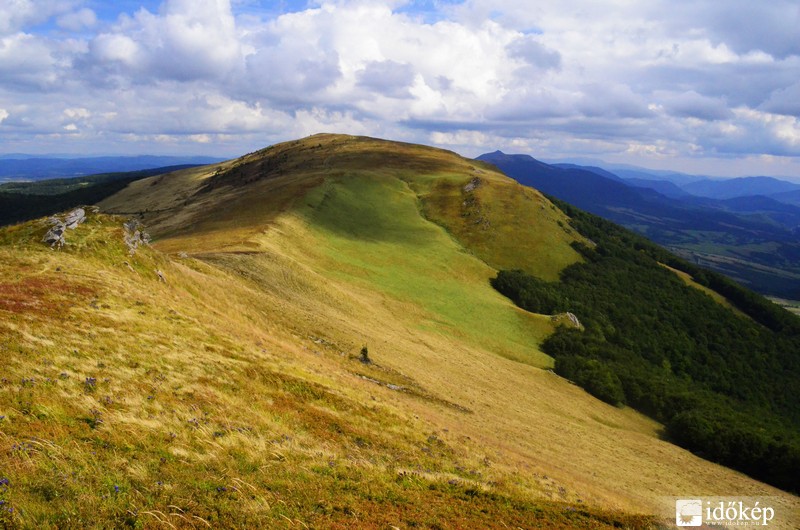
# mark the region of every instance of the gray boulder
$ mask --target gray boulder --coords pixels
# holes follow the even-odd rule
[[[81,223],[85,221],[86,217],[86,211],[82,208],[78,208],[68,213],[64,221],[66,228],[71,229],[75,229]]]
[[[57,219],[51,229],[44,235],[43,242],[47,244],[52,248],[56,248],[61,249],[65,243],[64,233],[66,229],[66,224],[58,220]]]
[[[47,244],[52,248],[60,249],[66,244],[65,233],[67,229],[76,229],[78,225],[86,220],[86,211],[82,208],[77,208],[67,214],[63,221],[59,216],[50,217],[47,222],[52,226],[44,236],[43,242]]]
[[[140,229],[141,225],[139,221],[135,219],[130,219],[123,224],[124,234],[124,241],[129,250],[131,256],[135,254],[139,246],[143,244],[147,245],[150,243],[151,239],[149,234]]]

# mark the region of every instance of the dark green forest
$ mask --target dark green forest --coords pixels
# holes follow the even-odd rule
[[[574,228],[597,245],[575,245],[586,259],[563,270],[559,282],[546,282],[519,271],[501,271],[491,284],[525,310],[547,314],[574,312],[586,329],[582,330],[562,326],[544,342],[543,350],[555,359],[555,372],[577,383],[598,398],[618,406],[628,405],[664,423],[665,438],[702,456],[789,491],[800,492],[800,319],[721,275],[687,263],[640,236],[610,222],[551,198],[571,219]],[[695,281],[722,294],[747,316],[738,315],[697,289],[688,286],[662,263],[692,275]]]
[[[100,174],[82,177],[54,179],[32,182],[14,182],[0,185],[0,226],[8,225],[58,213],[82,205],[94,204],[125,188],[131,182],[148,177],[195,166],[189,165],[181,165],[129,172]]]

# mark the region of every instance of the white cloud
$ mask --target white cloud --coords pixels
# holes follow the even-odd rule
[[[770,112],[798,117],[800,117],[800,81],[789,86],[774,91],[766,101],[761,105],[760,109]]]
[[[84,108],[68,108],[63,111],[63,115],[68,118],[73,119],[86,119],[91,117],[91,113],[88,109]]]
[[[42,23],[54,16],[70,11],[78,2],[77,0],[0,0],[0,35],[15,33],[29,26]]]
[[[2,78],[1,86],[11,89],[26,89],[30,87],[44,87],[54,84],[58,77],[58,72],[61,65],[50,43],[45,40],[30,34],[18,33],[0,38],[0,78]]]
[[[659,107],[665,109],[669,114],[680,117],[695,118],[702,120],[719,120],[728,118],[732,116],[732,112],[723,98],[716,98],[704,96],[693,90],[689,90],[684,92],[654,92],[653,96],[659,103]]]
[[[127,35],[106,33],[100,35],[92,41],[91,46],[92,52],[100,63],[109,63],[118,62],[130,67],[135,67],[141,61],[136,58],[140,53],[140,48],[136,41]]]
[[[229,0],[167,0],[157,15],[141,8],[133,17],[122,17],[116,26],[94,39],[91,48],[99,64],[108,63],[115,68],[124,67],[123,73],[132,78],[142,76],[148,80],[161,79],[173,79],[183,81],[199,79],[220,79],[238,67],[242,59],[241,48]]]
[[[57,21],[57,25],[62,28],[70,31],[77,32],[94,27],[97,23],[97,17],[94,11],[87,8],[83,8],[76,11],[71,12],[58,17]]]
[[[651,2],[560,0],[467,0],[461,4],[434,3],[438,13],[415,14],[417,2],[309,1],[309,8],[279,15],[259,9],[258,3],[226,0],[165,0],[159,8],[122,14],[115,20],[98,20],[91,3],[75,0],[0,0],[0,106],[8,110],[3,129],[55,135],[78,142],[77,133],[63,130],[73,124],[82,138],[188,148],[241,145],[242,153],[272,141],[324,130],[379,135],[458,147],[473,154],[498,147],[539,149],[552,153],[696,158],[724,153],[728,156],[770,153],[775,156],[800,156],[796,119],[800,113],[800,46],[796,38],[800,9],[790,0],[756,3],[745,0],[655,0]],[[35,25],[55,19],[57,28],[37,32]]]

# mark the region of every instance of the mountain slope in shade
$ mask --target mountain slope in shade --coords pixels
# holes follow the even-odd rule
[[[628,207],[642,203],[642,192],[630,187],[620,180],[612,180],[592,171],[573,166],[563,167],[552,166],[539,161],[528,155],[510,155],[497,151],[492,153],[481,155],[477,159],[494,165],[519,182],[568,201],[584,209],[597,213],[608,206]]]
[[[64,251],[51,251],[39,242],[48,225],[43,219],[0,230],[0,339],[6,365],[0,396],[2,427],[0,466],[11,484],[5,500],[25,512],[15,520],[26,526],[102,524],[107,527],[163,524],[223,527],[442,527],[647,528],[663,514],[662,496],[736,494],[768,497],[787,522],[800,507],[797,498],[704,460],[659,439],[660,425],[632,411],[604,404],[547,370],[553,361],[537,348],[558,321],[519,310],[488,285],[498,269],[516,267],[550,280],[580,258],[570,245],[587,241],[570,229],[567,217],[540,194],[513,181],[488,166],[438,149],[350,136],[320,135],[267,148],[237,160],[137,181],[100,204],[102,211],[68,234]],[[123,220],[138,218],[155,239],[131,255],[124,242]]]

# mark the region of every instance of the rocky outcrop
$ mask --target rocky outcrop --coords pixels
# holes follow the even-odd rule
[[[462,189],[462,195],[463,199],[462,206],[461,217],[475,225],[478,225],[481,230],[487,230],[491,228],[491,224],[488,218],[484,216],[480,201],[474,191],[483,185],[483,181],[478,177],[473,177]]]
[[[566,326],[582,330],[585,328],[581,323],[576,315],[570,312],[566,312],[551,316],[551,320],[558,326]]]
[[[140,246],[149,244],[151,240],[149,234],[141,229],[141,225],[139,221],[135,219],[130,219],[123,224],[124,233],[123,236],[124,241],[129,250],[129,255],[134,255],[139,247]]]
[[[78,208],[68,213],[65,219],[64,223],[68,229],[75,229],[81,223],[85,221],[86,217],[86,211],[82,208]]]
[[[68,213],[63,220],[57,216],[53,216],[48,220],[52,227],[48,231],[43,238],[44,243],[55,249],[61,249],[66,243],[65,231],[69,229],[73,230],[86,220],[86,211],[82,208],[78,208]]]
[[[65,243],[64,233],[66,229],[65,224],[57,218],[52,218],[48,221],[53,225],[43,238],[43,242],[53,248],[61,249]]]
[[[463,188],[464,192],[469,193],[473,191],[479,187],[482,183],[481,179],[478,177],[474,177],[474,178],[470,180],[470,182],[466,184]]]
[[[583,329],[583,327],[578,318],[576,315],[570,312],[565,313],[565,314],[567,318],[572,324],[575,328]]]

